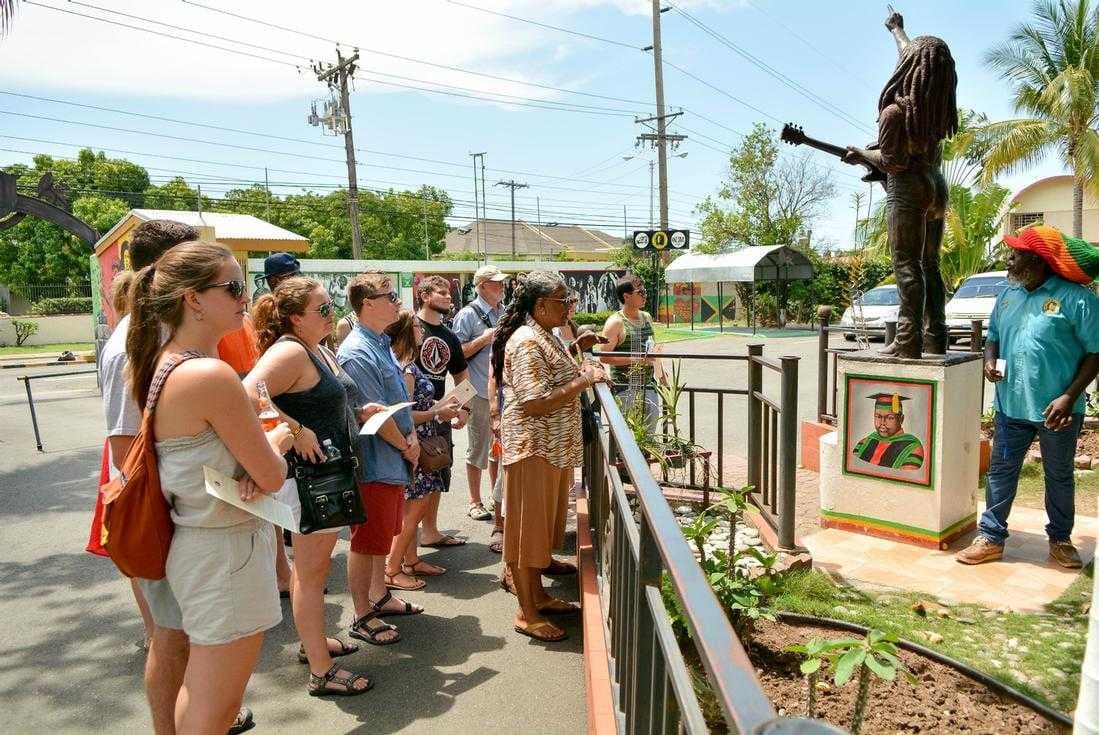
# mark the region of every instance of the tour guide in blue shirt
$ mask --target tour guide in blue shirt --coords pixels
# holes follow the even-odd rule
[[[1014,283],[999,295],[991,316],[985,352],[985,377],[996,384],[993,448],[986,489],[986,508],[979,522],[979,536],[955,558],[966,565],[1001,559],[1008,532],[1007,521],[1016,492],[1021,466],[1035,437],[1039,439],[1045,479],[1045,500],[1050,558],[1065,568],[1080,568],[1081,560],[1070,539],[1074,520],[1074,456],[1085,408],[1084,392],[1099,370],[1099,298],[1085,286],[1099,274],[1099,250],[1084,241],[1067,237],[1051,227],[1035,226],[1003,239],[1012,248],[1008,261],[1008,275]],[[997,358],[1004,359],[1004,372],[996,370]]]
[[[423,609],[393,596],[386,587],[385,562],[394,538],[402,526],[404,488],[410,481],[410,468],[418,461],[420,449],[410,411],[404,407],[387,420],[375,435],[360,437],[361,465],[360,491],[367,515],[367,523],[351,526],[351,552],[348,558],[349,585],[355,609],[355,618],[348,635],[375,645],[387,645],[400,640],[396,627],[379,619],[382,614],[415,614]],[[400,300],[388,275],[380,272],[368,272],[355,276],[349,283],[348,297],[357,317],[357,324],[338,349],[337,361],[368,401],[391,405],[408,401],[407,390],[391,351],[390,339],[382,333],[399,316]]]

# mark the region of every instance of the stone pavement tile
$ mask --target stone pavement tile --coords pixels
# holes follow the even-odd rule
[[[836,529],[823,529],[802,539],[813,555],[814,566],[851,581],[921,592],[959,602],[969,602],[992,607],[1022,610],[1039,610],[1062,594],[1077,576],[1076,572],[1059,567],[1048,559],[1048,544],[1044,533],[1045,515],[1041,510],[1017,508],[1011,518],[1012,535],[1009,539],[1004,560],[976,566],[960,565],[954,559],[955,553],[966,545],[969,539],[957,542],[951,550],[939,551]],[[1074,541],[1086,563],[1094,556],[1099,520],[1093,517],[1078,517],[1074,531]]]

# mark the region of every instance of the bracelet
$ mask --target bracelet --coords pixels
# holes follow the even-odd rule
[[[303,431],[305,427],[299,421],[299,423],[296,429],[291,429],[290,434],[292,439],[296,440]]]

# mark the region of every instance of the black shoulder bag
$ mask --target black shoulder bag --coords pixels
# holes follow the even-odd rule
[[[307,534],[320,530],[365,523],[367,516],[358,487],[358,460],[355,454],[355,437],[349,433],[350,456],[314,464],[300,459],[292,459],[291,463],[301,507],[299,526],[300,533]]]

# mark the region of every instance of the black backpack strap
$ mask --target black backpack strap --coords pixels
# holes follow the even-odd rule
[[[487,314],[480,309],[475,302],[471,302],[469,305],[488,329],[494,328],[494,326],[488,318]]]
[[[189,350],[171,355],[154,376],[150,386],[146,404],[146,410],[149,414],[154,411],[164,385],[168,377],[174,369],[187,360],[206,356],[197,352]]]

